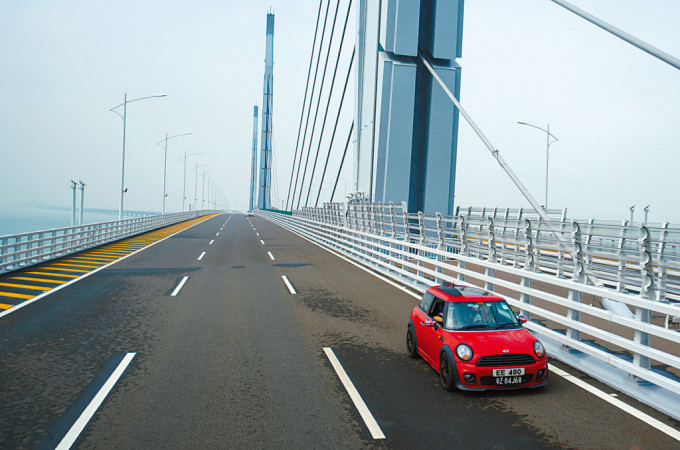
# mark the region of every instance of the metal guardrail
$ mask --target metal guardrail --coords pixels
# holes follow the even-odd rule
[[[501,223],[453,217],[415,215],[406,213],[402,207],[359,204],[343,208],[343,204],[326,204],[323,208],[305,209],[294,213],[293,217],[262,211],[256,213],[281,226],[328,247],[373,269],[421,292],[431,285],[449,282],[474,284],[499,293],[514,307],[531,319],[526,325],[531,330],[553,339],[565,348],[576,350],[614,368],[624,371],[633,379],[645,380],[671,393],[675,400],[680,393],[680,332],[652,322],[651,318],[680,316],[680,305],[657,300],[647,290],[645,296],[587,284],[583,275],[583,266],[587,258],[581,257],[575,262],[559,250],[541,223]],[[582,298],[606,298],[626,304],[636,312],[633,318],[619,316],[603,309],[593,301],[591,305]],[[578,224],[568,220],[560,229],[572,238],[572,244],[581,248],[570,249],[577,257],[586,247]],[[676,406],[666,413],[680,419],[680,409]],[[647,249],[651,246],[650,233],[641,237]],[[564,276],[538,271],[539,264]],[[623,252],[626,267],[633,256]],[[665,366],[666,371],[661,374],[653,364]],[[599,254],[585,253],[594,259]],[[629,230],[623,227],[623,239]],[[638,226],[636,238],[641,239]],[[572,271],[565,277],[567,268]]]
[[[187,212],[143,217],[47,230],[0,236],[0,274],[43,262],[107,243],[205,215],[220,212],[209,210]]]
[[[551,220],[546,223],[530,212],[519,209],[460,208],[457,216],[429,215],[418,213],[407,213],[404,204],[359,203],[355,204],[329,203],[320,208],[306,208],[293,213],[297,217],[306,218],[362,231],[369,231],[434,247],[441,246],[451,252],[554,275],[561,278],[571,278],[576,265],[582,264],[584,270],[595,275],[603,284],[620,292],[644,293],[645,298],[680,302],[680,226],[668,224],[646,224],[592,220],[586,221],[566,219],[566,210],[546,210]]]

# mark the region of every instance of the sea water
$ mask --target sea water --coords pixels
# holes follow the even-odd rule
[[[67,227],[71,225],[71,211],[51,209],[40,207],[0,205],[0,236],[53,229]],[[117,215],[99,214],[85,212],[83,219],[84,224],[105,222],[117,220]],[[79,211],[76,214],[76,224],[79,219]]]

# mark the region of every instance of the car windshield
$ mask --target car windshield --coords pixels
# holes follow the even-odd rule
[[[444,328],[455,330],[480,329],[489,329],[512,328],[520,326],[519,322],[507,303],[503,300],[497,300],[493,301],[455,302],[448,302],[448,307],[445,313]]]

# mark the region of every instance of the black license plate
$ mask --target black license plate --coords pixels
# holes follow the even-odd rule
[[[496,386],[497,385],[511,385],[522,384],[523,380],[523,377],[519,376],[515,376],[511,377],[502,377],[494,378]]]

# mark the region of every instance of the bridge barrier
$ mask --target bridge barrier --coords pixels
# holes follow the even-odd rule
[[[327,204],[322,208],[297,210],[292,217],[264,211],[254,212],[279,225],[361,263],[386,276],[422,292],[431,285],[450,282],[473,284],[497,293],[530,319],[526,327],[554,344],[551,356],[576,366],[581,370],[680,420],[680,332],[667,327],[660,318],[680,316],[680,307],[670,302],[657,300],[648,288],[641,293],[629,292],[587,284],[583,272],[586,256],[593,258],[598,254],[584,253],[585,245],[580,225],[571,220],[562,223],[560,230],[571,238],[571,257],[553,241],[544,224],[528,221],[490,221],[407,213],[403,205]],[[622,302],[636,312],[632,318],[622,317],[601,308],[597,301],[604,298]],[[633,255],[622,251],[627,264],[610,266],[625,269]],[[622,227],[624,241],[630,227]],[[647,279],[652,276],[648,267]]]
[[[458,208],[460,215],[453,216],[407,213],[404,204],[360,203],[354,204],[328,203],[321,208],[305,208],[294,212],[295,216],[403,239],[407,236],[410,241],[436,247],[441,246],[451,252],[479,258],[571,279],[575,265],[581,264],[584,270],[595,275],[603,284],[620,292],[641,293],[645,286],[645,297],[663,301],[680,302],[680,226],[668,224],[646,224],[592,220],[584,221],[566,218],[566,210],[548,210],[551,221],[545,222],[521,209]]]
[[[24,233],[0,236],[0,274],[20,269],[32,265],[121,239],[146,232],[219,211],[204,210],[162,215],[138,217],[131,219],[121,220]]]

